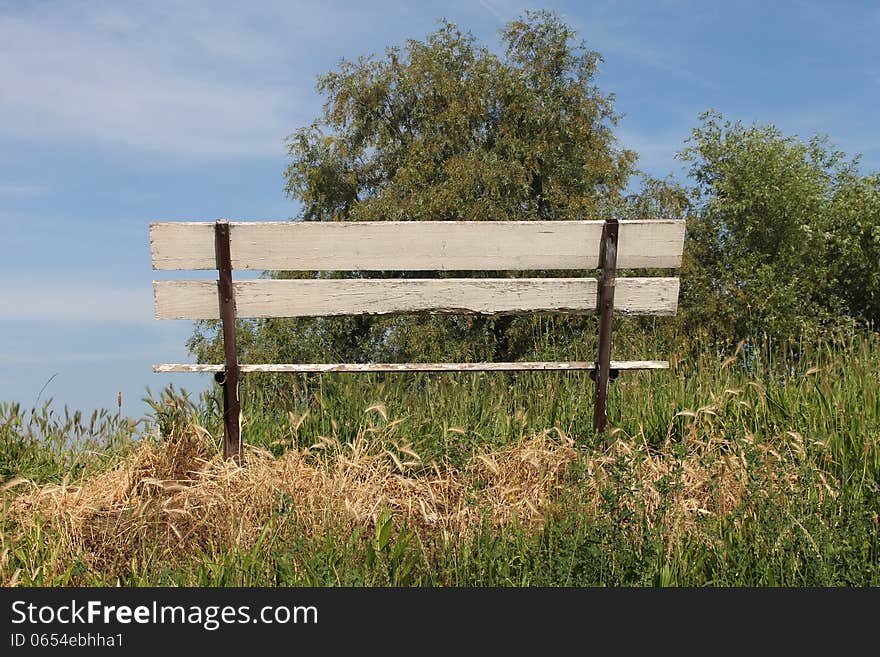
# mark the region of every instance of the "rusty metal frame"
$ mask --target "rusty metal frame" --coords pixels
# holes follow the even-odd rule
[[[241,462],[241,411],[239,391],[239,368],[235,332],[236,310],[232,274],[230,235],[230,227],[227,220],[221,219],[215,223],[215,251],[218,274],[218,292],[225,357],[225,370],[215,375],[215,380],[222,386],[224,407],[224,458]]]
[[[218,292],[225,357],[224,371],[215,373],[215,380],[222,386],[224,406],[224,458],[231,458],[240,464],[242,455],[241,432],[241,411],[239,387],[240,370],[238,361],[235,332],[236,309],[232,275],[230,228],[228,221],[220,218],[215,224],[215,250],[218,275]],[[589,375],[596,381],[593,429],[600,433],[606,432],[608,427],[607,401],[610,382],[617,378],[618,372],[610,367],[619,224],[617,219],[612,218],[605,221],[600,247],[600,266],[602,273],[598,298],[599,323],[598,328],[598,351],[595,369]]]
[[[610,368],[612,337],[612,328],[617,259],[617,250],[619,225],[616,218],[606,220],[601,241],[600,262],[602,273],[598,301],[599,309],[598,346],[597,365],[594,371],[596,384],[593,426],[595,431],[602,433],[608,429],[607,406],[609,382],[617,377],[617,371]]]

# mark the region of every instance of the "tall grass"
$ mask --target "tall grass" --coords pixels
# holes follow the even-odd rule
[[[745,348],[743,343],[724,352],[693,343],[672,353],[670,370],[623,373],[611,387],[609,405],[610,423],[626,437],[642,439],[654,448],[684,440],[704,439],[712,434],[760,440],[792,431],[808,441],[812,453],[822,452],[843,468],[846,475],[857,473],[865,481],[878,479],[880,461],[880,334],[853,331],[834,334],[823,342],[775,345],[764,340],[759,348]],[[399,430],[428,463],[434,459],[462,463],[476,447],[500,448],[553,426],[587,446],[597,446],[592,427],[594,385],[586,372],[527,372],[523,373],[470,373],[286,376],[247,376],[243,395],[245,440],[278,453],[290,447],[307,447],[323,435],[351,441],[363,427],[364,409],[377,408],[400,424]],[[215,434],[221,432],[219,392],[206,397],[202,418]]]
[[[880,335],[855,331],[835,333],[819,344],[762,342],[721,347],[694,343],[672,350],[670,371],[625,373],[611,386],[612,445],[591,431],[593,383],[581,373],[245,376],[244,402],[245,468],[222,462],[217,456],[222,429],[218,390],[194,400],[170,387],[151,400],[152,413],[138,425],[98,414],[91,422],[34,408],[28,415],[13,405],[1,405],[3,514],[0,520],[0,583],[28,585],[420,585],[425,586],[626,585],[880,586]],[[632,346],[624,339],[614,349],[622,358]]]
[[[89,471],[102,467],[107,461],[122,453],[141,435],[147,419],[134,421],[118,412],[112,413],[106,409],[96,410],[87,418],[79,411],[72,411],[66,405],[59,411],[53,405],[53,399],[48,399],[41,405],[24,410],[19,403],[0,402],[0,483],[13,477],[21,477],[41,482],[77,478]]]

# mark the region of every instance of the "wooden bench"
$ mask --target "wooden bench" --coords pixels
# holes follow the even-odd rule
[[[360,372],[589,370],[596,381],[594,428],[602,433],[607,427],[607,386],[618,370],[668,368],[667,361],[611,361],[612,313],[669,316],[677,312],[679,281],[676,277],[616,277],[616,269],[679,269],[685,231],[684,222],[668,220],[630,221],[396,222],[160,222],[151,224],[150,233],[153,270],[218,270],[218,280],[154,280],[156,319],[219,319],[222,323],[225,364],[165,364],[153,366],[154,372],[213,372],[224,390],[224,457],[241,459],[239,372]],[[426,313],[478,314],[569,313],[582,314],[599,312],[597,361],[577,362],[239,364],[235,338],[235,318],[251,318]],[[373,271],[524,271],[601,269],[599,278],[366,278]],[[266,279],[233,281],[232,270],[359,271],[359,278]]]

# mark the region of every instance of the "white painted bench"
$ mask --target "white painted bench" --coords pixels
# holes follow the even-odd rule
[[[166,364],[153,366],[154,372],[213,372],[224,389],[225,457],[241,458],[241,437],[238,380],[240,372],[358,372],[590,370],[597,381],[594,426],[598,432],[607,429],[607,385],[617,370],[668,368],[667,361],[610,361],[612,313],[669,316],[677,312],[679,281],[676,277],[616,277],[616,269],[668,269],[680,268],[685,228],[682,221],[385,222],[157,222],[149,227],[154,270],[218,270],[218,280],[163,280],[154,282],[156,319],[221,319],[225,354],[224,364]],[[238,364],[234,318],[253,318],[425,313],[498,315],[533,313],[587,313],[600,312],[597,361],[477,363],[432,363]],[[525,271],[602,269],[600,278],[532,278],[342,279],[232,280],[232,270],[359,271],[364,276],[377,271]]]

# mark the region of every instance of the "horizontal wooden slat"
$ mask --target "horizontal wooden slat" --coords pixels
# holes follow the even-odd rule
[[[594,312],[597,306],[597,280],[592,278],[568,278],[472,279],[355,279],[255,280],[234,282],[237,317],[246,318],[401,314],[415,313],[500,315],[532,312],[583,314]],[[154,281],[156,319],[219,319],[217,282],[202,280]],[[620,278],[616,280],[615,313],[663,316],[674,315],[677,309],[679,283],[678,278]]]
[[[239,366],[241,372],[304,373],[349,372],[437,372],[460,371],[480,372],[485,371],[575,371],[592,370],[596,368],[596,363],[589,361],[570,361],[568,362],[499,362],[477,363],[402,363],[332,364],[243,364]],[[160,373],[181,373],[185,372],[198,373],[221,372],[226,368],[223,364],[160,364],[153,366],[153,371]],[[668,361],[611,361],[610,365],[611,369],[626,370],[667,369],[669,365]]]
[[[603,221],[328,222],[230,222],[231,260],[235,269],[254,270],[353,271],[440,271],[578,269],[597,268]],[[617,262],[619,268],[676,268],[680,266],[685,229],[684,222],[667,220],[621,221]],[[153,269],[216,269],[214,250],[214,223],[194,222],[161,222],[151,224],[150,233]]]

